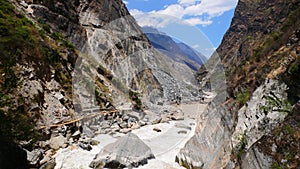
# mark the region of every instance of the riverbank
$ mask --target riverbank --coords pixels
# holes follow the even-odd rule
[[[196,125],[196,116],[198,116],[203,112],[207,105],[203,104],[193,103],[195,104],[187,104],[176,106],[181,109],[184,114],[184,118],[181,120],[171,121],[150,125],[146,125],[132,131],[131,132],[139,137],[145,144],[149,146],[153,153],[156,159],[149,160],[148,164],[138,167],[141,169],[164,168],[182,168],[175,161],[175,157],[179,151],[185,144],[194,134]],[[126,134],[121,133],[117,133],[113,135],[105,134],[99,134],[92,138],[92,140],[99,143],[99,144],[91,146],[92,149],[89,151],[83,149],[76,145],[73,145],[66,148],[60,148],[54,156],[56,164],[55,169],[68,169],[72,168],[77,169],[90,169],[89,164],[94,158],[96,154],[100,152],[103,148],[109,144],[113,143]]]

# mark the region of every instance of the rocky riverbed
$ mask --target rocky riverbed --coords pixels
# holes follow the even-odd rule
[[[175,158],[179,151],[194,134],[196,126],[196,118],[203,112],[207,105],[206,104],[192,103],[194,104],[173,105],[172,110],[177,110],[176,112],[157,115],[151,114],[151,112],[137,113],[135,114],[132,112],[122,114],[120,112],[101,117],[102,121],[100,127],[95,133],[91,126],[96,120],[90,123],[88,128],[94,133],[90,136],[84,131],[76,131],[71,135],[66,137],[59,132],[51,137],[50,141],[47,142],[45,146],[51,146],[50,150],[37,152],[37,150],[30,152],[32,161],[34,162],[34,158],[37,159],[44,154],[46,155],[42,161],[44,164],[44,168],[53,166],[57,169],[81,169],[100,168],[105,167],[110,168],[114,165],[117,165],[117,168],[132,167],[144,169],[149,168],[183,168],[175,162]],[[131,154],[138,153],[133,157]],[[124,128],[123,126],[121,122],[124,122]],[[139,153],[142,149],[144,152]]]

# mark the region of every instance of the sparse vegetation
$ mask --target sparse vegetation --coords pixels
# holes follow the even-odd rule
[[[99,65],[97,69],[97,72],[105,77],[110,80],[112,80],[113,76],[111,72],[101,65]]]
[[[242,155],[246,152],[247,141],[246,138],[246,133],[244,133],[240,136],[239,141],[239,143],[236,148],[235,151],[236,156],[238,160],[241,160]]]
[[[288,66],[287,70],[281,77],[282,80],[286,83],[288,87],[288,92],[287,90],[288,95],[288,99],[289,101],[292,105],[297,103],[300,99],[300,71],[299,67],[300,63],[300,55],[298,55],[296,59],[289,65]]]
[[[105,107],[105,104],[108,102],[112,102],[112,98],[110,94],[109,96],[109,89],[104,83],[104,81],[99,78],[96,78],[95,85],[95,95],[98,105],[102,106],[100,107]]]
[[[250,92],[248,91],[244,92],[239,92],[237,95],[237,100],[240,105],[244,105],[250,98]]]
[[[300,154],[299,150],[300,148],[299,142],[300,136],[300,130],[299,115],[300,105],[299,103],[294,106],[292,111],[288,115],[284,121],[268,135],[265,136],[259,141],[265,144],[259,144],[259,149],[263,150],[264,153],[268,155],[273,159],[271,167],[273,169],[297,168],[300,164],[299,158]],[[275,151],[272,149],[273,145],[277,145]]]
[[[267,96],[265,97],[266,101],[266,104],[264,106],[260,106],[260,109],[264,112],[268,113],[269,112],[276,111],[280,112],[284,112],[288,113],[291,112],[292,108],[292,107],[288,100],[284,99],[280,99],[275,96]]]
[[[284,60],[291,55],[290,51],[295,47],[294,44],[289,43],[290,38],[298,28],[300,23],[299,21],[300,11],[299,5],[291,5],[297,3],[295,2],[286,3],[286,4],[290,11],[285,13],[286,17],[279,22],[276,23],[272,28],[265,31],[259,33],[254,36],[250,33],[245,35],[245,37],[240,42],[240,49],[234,49],[238,54],[233,62],[229,63],[229,60],[233,61],[233,59],[225,59],[224,62],[228,62],[224,64],[230,64],[226,68],[232,71],[225,72],[227,79],[228,89],[229,95],[233,96],[242,95],[236,92],[236,88],[243,87],[247,86],[249,93],[251,93],[259,86],[263,83],[265,78],[270,75],[269,73],[273,70],[279,68]],[[288,70],[290,72],[297,72],[297,64],[293,64]],[[244,103],[244,99],[240,99],[239,103]],[[291,45],[289,50],[285,47],[288,47],[287,44]],[[299,96],[295,96],[294,101],[296,101]],[[297,87],[294,87],[293,90],[296,91]],[[245,58],[248,61],[245,65]],[[225,53],[222,55],[226,55]]]
[[[143,109],[142,108],[142,102],[140,98],[139,97],[139,93],[131,90],[129,92],[129,96],[131,100],[135,102],[135,108],[139,110]]]
[[[231,70],[229,68],[225,70],[225,76],[228,77],[231,75]]]
[[[279,164],[277,162],[273,162],[271,165],[271,169],[284,169],[284,167],[283,167]]]
[[[30,56],[37,55],[39,49],[35,49],[39,46],[37,38],[39,36],[38,32],[34,28],[33,23],[17,12],[16,12],[14,8],[8,1],[0,0],[0,70],[1,74],[0,81],[0,90],[1,88],[0,97],[0,137],[1,139],[17,141],[33,139],[33,141],[37,139],[37,133],[34,129],[34,123],[27,113],[27,107],[24,103],[24,100],[18,96],[15,96],[15,90],[18,86],[19,80],[16,74],[15,66],[17,62],[22,62],[23,56],[26,55]]]
[[[298,17],[300,13],[300,8],[297,8],[297,9],[291,12],[286,21],[280,29],[282,32],[286,32],[288,28],[293,27],[294,24],[298,21]]]
[[[51,76],[50,69],[55,69],[55,78],[60,83],[69,87],[71,86],[70,75],[64,67],[66,67],[66,60],[62,59],[61,50],[66,48],[70,51],[75,53],[74,46],[70,43],[62,38],[58,33],[57,37],[60,38],[54,42],[48,43],[50,39],[46,37],[51,31],[50,26],[44,23],[40,23],[40,28],[16,10],[12,4],[5,0],[0,0],[0,74],[0,138],[17,142],[24,140],[32,140],[33,144],[35,140],[40,139],[34,127],[37,119],[39,118],[39,112],[34,113],[32,112],[29,113],[30,105],[24,101],[25,98],[18,94],[18,86],[23,83],[19,77],[20,73],[16,66],[17,65],[30,64],[36,71],[36,78],[43,80],[49,80],[50,76]],[[43,100],[39,96],[35,96],[35,100],[39,105]],[[58,46],[60,41],[61,46]]]
[[[75,51],[75,46],[71,43],[63,38],[63,35],[57,32],[53,31],[52,32],[50,35],[50,37],[57,41],[62,42],[62,44],[66,47],[71,51]]]
[[[289,66],[288,71],[289,74],[294,74],[298,72],[299,72],[300,58],[300,57],[297,57],[296,61]]]

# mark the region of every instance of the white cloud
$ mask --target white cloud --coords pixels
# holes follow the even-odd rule
[[[232,9],[236,6],[237,0],[202,0],[201,3],[196,4],[186,7],[184,13],[185,15],[194,16],[200,16],[207,13],[210,18],[223,14],[223,13]]]
[[[130,10],[131,15],[133,15],[137,21],[139,25],[143,27],[144,26],[149,26],[158,28],[162,28],[166,26],[171,23],[178,23],[180,20],[176,17],[170,15],[166,15],[154,12],[148,13],[144,13],[141,11],[134,9],[135,10]]]
[[[127,5],[128,3],[129,5],[129,2],[124,0],[123,1],[123,3]]]
[[[190,19],[185,19],[184,21],[194,26],[196,25],[200,25],[205,26],[209,25],[213,23],[211,20],[203,20],[199,18],[188,18]]]
[[[140,15],[145,15],[145,13],[144,12],[137,9],[133,9],[129,11],[132,16],[137,17],[142,16]]]
[[[196,0],[178,0],[178,3],[182,5],[188,5],[195,4]]]
[[[165,15],[169,15],[175,17],[182,18],[184,15],[184,9],[181,5],[177,4],[173,4],[168,6],[164,9],[159,11],[153,11],[150,13],[156,13]]]
[[[163,26],[174,20],[174,18],[172,19],[170,18],[174,17],[178,18],[192,25],[200,25],[205,26],[209,25],[213,23],[212,18],[222,15],[223,13],[232,9],[235,7],[238,0],[178,0],[178,4],[172,4],[164,7],[164,9],[156,11],[152,11],[148,13],[144,13],[144,12],[135,9],[129,11],[138,21],[141,26],[152,26],[159,27],[155,25]],[[153,15],[158,14],[156,17],[145,18],[147,14]],[[160,18],[157,16],[161,16]]]

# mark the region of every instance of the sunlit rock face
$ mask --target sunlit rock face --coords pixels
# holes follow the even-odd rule
[[[233,117],[227,113],[226,107],[218,105],[211,103],[205,112],[202,116],[198,118],[198,125],[196,130],[196,134],[188,141],[183,149],[179,153],[176,158],[176,160],[179,164],[188,168],[222,168],[230,157],[231,146],[230,139],[230,134],[233,126],[232,119]]]
[[[299,23],[296,18],[300,16],[299,11],[299,1],[294,1],[288,2],[284,1],[268,2],[259,0],[254,3],[246,0],[241,0],[238,3],[231,25],[217,51],[208,62],[213,63],[215,59],[214,55],[219,54],[220,58],[226,78],[226,90],[228,94],[222,102],[212,102],[203,117],[198,119],[198,129],[196,133],[180,152],[175,160],[180,164],[188,168],[268,168],[273,165],[281,165],[287,167],[292,163],[293,159],[288,163],[282,164],[281,160],[286,161],[284,157],[278,159],[278,156],[286,154],[292,150],[285,151],[281,149],[276,149],[277,146],[283,147],[275,141],[280,140],[284,143],[282,136],[275,134],[295,124],[286,120],[296,116],[292,113],[299,99],[298,95],[299,91],[296,85],[299,69],[291,71],[295,65],[299,66],[299,46]],[[215,69],[208,66],[212,64],[207,64],[207,67],[201,67],[198,72],[197,79],[204,88],[208,88],[213,84],[210,79],[219,78],[218,74],[214,74]],[[219,93],[215,98],[220,98]],[[296,143],[294,140],[289,143]],[[294,166],[299,163],[293,163]],[[270,144],[263,144],[267,142]]]
[[[196,87],[194,83],[194,74],[193,70],[183,63],[178,63],[159,52],[154,49],[133,18],[129,13],[123,2],[119,1],[79,1],[73,2],[57,1],[49,3],[45,1],[36,1],[29,7],[33,9],[33,15],[39,19],[44,21],[61,33],[77,47],[80,51],[82,60],[78,60],[76,64],[80,65],[85,62],[85,64],[96,63],[93,67],[97,67],[98,63],[110,71],[113,76],[112,83],[122,92],[116,95],[115,101],[125,100],[119,97],[130,90],[137,91],[145,95],[143,101],[149,102],[149,105],[161,102],[171,103],[175,101],[176,96],[181,96],[183,101],[197,100],[199,95]],[[88,90],[80,87],[80,92],[86,95],[93,95],[93,90]],[[87,77],[83,79],[94,79],[94,74],[85,73]],[[86,106],[86,99],[80,98]],[[94,100],[92,96],[87,99]]]
[[[184,166],[209,168],[217,168],[226,166],[230,159],[231,151],[235,151],[240,149],[241,140],[247,142],[245,149],[249,150],[246,156],[250,158],[254,158],[255,153],[260,151],[256,149],[252,149],[252,145],[258,141],[264,134],[268,133],[282,122],[287,113],[292,108],[286,102],[287,98],[286,85],[282,84],[275,80],[267,80],[263,85],[256,89],[249,102],[238,111],[238,122],[233,127],[233,118],[227,110],[229,106],[219,106],[212,103],[208,108],[203,116],[199,118],[198,125],[195,136],[186,144],[185,148],[182,149],[177,157],[177,161]],[[262,158],[260,163],[267,163],[263,165],[269,164],[270,160],[262,154],[260,158]],[[273,108],[271,104],[277,102],[280,104],[273,110],[266,110]],[[250,165],[246,160],[242,165]],[[269,161],[263,161],[264,159]]]

